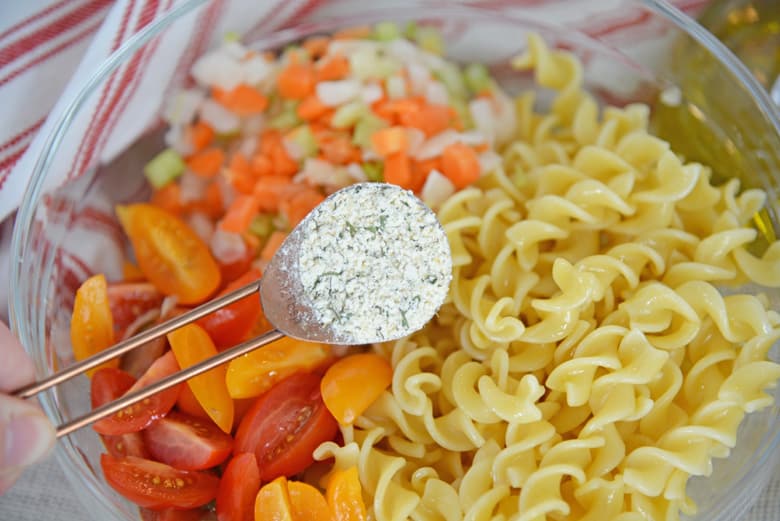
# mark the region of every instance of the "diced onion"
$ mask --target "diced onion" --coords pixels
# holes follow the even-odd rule
[[[447,146],[460,142],[471,146],[486,143],[487,139],[479,132],[472,131],[459,133],[451,129],[448,129],[428,139],[425,143],[418,147],[412,155],[415,159],[422,160],[429,159],[439,156]]]
[[[361,94],[361,83],[356,80],[340,80],[336,81],[322,81],[317,84],[316,89],[316,95],[323,104],[327,106],[338,106],[353,100]]]
[[[359,164],[355,163],[349,163],[345,169],[346,173],[357,183],[364,182],[368,181],[368,177],[363,169]]]
[[[381,86],[375,83],[370,83],[362,88],[362,101],[369,105],[379,100],[383,97],[383,91]]]
[[[217,86],[226,90],[231,90],[240,84],[244,81],[244,68],[239,62],[223,52],[215,51],[204,55],[195,62],[191,70],[192,77],[201,85],[210,87]]]
[[[202,91],[195,89],[184,89],[175,94],[165,108],[162,115],[163,119],[171,125],[188,125],[193,121],[200,105],[203,101],[205,96]]]
[[[451,181],[437,170],[433,169],[429,173],[421,191],[421,198],[427,205],[433,209],[437,209],[440,205],[456,192],[456,188]]]
[[[193,230],[204,242],[209,243],[214,232],[214,225],[211,219],[206,215],[201,212],[192,212],[187,219],[188,223]]]
[[[216,260],[224,264],[228,264],[240,260],[246,253],[246,244],[240,234],[228,232],[218,228],[212,235],[209,243],[211,251]]]
[[[245,82],[251,85],[257,85],[267,80],[273,75],[275,68],[273,64],[269,62],[262,56],[256,55],[243,62],[242,66],[244,70],[244,74]]]
[[[214,128],[217,133],[229,133],[238,130],[240,123],[240,118],[217,102],[210,99],[203,102],[200,108],[200,118]]]
[[[425,88],[425,96],[428,102],[435,104],[447,105],[449,101],[449,95],[447,89],[441,82],[435,81],[430,81]]]
[[[502,165],[502,160],[501,156],[492,150],[487,150],[479,155],[478,158],[480,166],[480,171],[482,175],[489,173]]]
[[[185,203],[201,200],[204,198],[205,192],[209,181],[201,177],[186,169],[179,179],[180,187],[180,197],[182,202]]]

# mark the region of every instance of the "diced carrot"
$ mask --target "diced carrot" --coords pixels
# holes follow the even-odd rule
[[[273,165],[271,161],[267,156],[260,154],[256,154],[252,159],[251,167],[253,172],[256,177],[261,177],[273,174]]]
[[[272,233],[268,239],[260,255],[261,259],[266,260],[270,260],[287,237],[287,233],[277,230]]]
[[[246,194],[252,193],[255,184],[256,176],[250,163],[242,153],[234,153],[227,170],[227,176],[230,183],[238,192]]]
[[[187,161],[187,167],[194,173],[203,177],[212,177],[219,173],[225,159],[225,153],[219,148],[211,147],[195,153]]]
[[[259,205],[260,211],[272,213],[278,212],[279,208],[279,204],[281,200],[288,197],[297,191],[305,188],[305,186],[300,184],[294,184],[289,176],[281,176],[269,175],[259,178],[253,193]]]
[[[332,118],[336,111],[337,110],[333,108],[329,108],[312,121],[320,123],[326,128],[331,127]]]
[[[349,133],[345,131],[335,130],[320,130],[315,133],[315,137],[320,153],[320,157],[336,165],[344,165],[353,162],[360,162],[362,157],[360,149],[353,144]]]
[[[261,246],[260,239],[258,236],[250,232],[243,232],[242,236],[247,247],[247,250],[251,253],[251,257],[254,258],[259,251]]]
[[[311,211],[326,198],[317,191],[313,189],[307,189],[298,193],[287,199],[280,202],[280,211],[286,218],[290,226],[293,227],[300,223]]]
[[[140,270],[137,265],[132,262],[128,260],[124,260],[122,268],[123,277],[123,281],[130,282],[139,282],[145,280],[145,275]]]
[[[298,162],[291,157],[284,146],[281,134],[277,131],[269,131],[264,133],[261,139],[259,153],[267,157],[270,161],[273,169],[272,175],[284,175],[291,176],[299,171],[299,167]]]
[[[430,137],[443,131],[451,126],[452,118],[450,107],[444,105],[430,104],[421,106],[418,109],[399,113],[398,118],[401,125],[408,127],[416,128],[424,132],[426,136]]]
[[[383,157],[400,152],[405,151],[409,148],[409,139],[405,129],[398,126],[379,129],[371,135],[371,141],[374,151],[379,155]]]
[[[302,45],[312,59],[317,59],[326,53],[330,42],[330,38],[323,36],[314,36],[306,39]]]
[[[405,151],[399,151],[385,157],[384,164],[384,180],[388,183],[394,184],[406,189],[412,189],[412,173],[410,161]]]
[[[222,215],[224,208],[224,204],[222,190],[218,182],[211,182],[206,188],[203,200],[201,201],[200,210],[213,219],[215,219]]]
[[[371,27],[367,26],[354,26],[337,31],[333,36],[333,39],[337,40],[350,39],[364,39],[370,36],[372,31]]]
[[[341,55],[336,55],[320,66],[316,71],[316,81],[328,81],[339,80],[347,76],[350,70],[350,65],[348,59]]]
[[[283,98],[290,99],[298,99],[302,100],[314,92],[315,84],[315,76],[313,68],[309,65],[305,64],[291,64],[282,70],[277,78],[277,86],[280,94]]]
[[[393,124],[400,124],[400,114],[406,114],[418,111],[421,106],[425,104],[425,100],[418,97],[412,98],[388,99],[372,104],[372,110],[380,117],[389,121]]]
[[[179,215],[182,213],[183,207],[180,194],[180,185],[177,183],[169,183],[163,187],[154,191],[151,198],[151,203],[175,215]]]
[[[215,133],[211,126],[201,120],[189,127],[189,139],[195,152],[201,151],[212,143]]]
[[[268,106],[268,99],[260,92],[257,89],[245,84],[241,84],[229,91],[216,87],[212,89],[213,98],[229,110],[241,116],[248,116],[260,113]]]
[[[412,171],[412,180],[410,189],[418,193],[422,188],[430,172],[435,169],[440,171],[441,167],[441,161],[439,157],[422,160],[413,160],[411,165]]]
[[[464,188],[478,179],[480,175],[480,167],[477,155],[472,148],[462,143],[455,143],[446,147],[443,152],[441,158],[441,172],[459,189]]]
[[[223,230],[236,233],[242,233],[248,228],[259,209],[258,201],[254,195],[245,195],[243,194],[236,197],[219,223],[219,227]]]
[[[323,104],[315,94],[312,94],[301,101],[296,110],[297,116],[304,120],[309,121],[315,119],[321,116],[331,108]]]

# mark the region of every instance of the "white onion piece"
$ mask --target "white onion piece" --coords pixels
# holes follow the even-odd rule
[[[445,86],[440,81],[430,81],[425,88],[425,97],[428,102],[435,104],[447,105],[449,102],[449,95]]]
[[[392,99],[397,99],[406,97],[406,83],[403,77],[394,75],[387,78],[386,88],[388,97]]]
[[[479,98],[469,102],[469,111],[476,128],[484,135],[488,138],[489,142],[494,142],[496,138],[496,119],[493,110],[492,104],[489,99]]]
[[[200,117],[207,123],[214,128],[217,133],[228,133],[233,132],[239,129],[240,119],[237,115],[227,109],[219,103],[213,100],[209,99],[203,102],[200,108]]]
[[[219,51],[215,51],[204,55],[195,62],[191,70],[192,76],[199,84],[210,87],[217,86],[226,90],[231,90],[240,84],[244,81],[244,69],[238,61],[227,54]]]
[[[158,309],[152,309],[140,315],[128,325],[119,341],[122,341],[134,336],[146,326],[158,320],[161,315],[161,311]]]
[[[365,173],[365,172],[359,164],[355,163],[349,163],[345,169],[346,173],[357,183],[369,181]]]
[[[514,103],[510,97],[499,88],[494,88],[494,106],[493,113],[495,117],[495,139],[497,145],[502,145],[511,140],[514,135],[517,124]]]
[[[304,161],[304,165],[301,171],[297,177],[300,180],[304,180],[310,184],[326,187],[341,188],[345,187],[353,183],[354,181],[345,169],[337,168],[327,161],[315,158],[309,158]]]
[[[370,105],[379,100],[383,97],[383,90],[381,86],[375,83],[371,83],[363,87],[361,95],[363,102]]]
[[[243,62],[242,66],[244,70],[244,75],[246,83],[253,85],[259,84],[265,81],[271,77],[275,70],[274,65],[269,62],[261,55],[255,55]]]
[[[404,63],[410,63],[420,60],[420,49],[404,38],[398,38],[386,43],[384,47],[386,53]]]
[[[304,158],[304,150],[302,146],[298,143],[293,140],[291,140],[283,137],[282,143],[288,155],[297,162]]]
[[[420,130],[416,128],[406,128],[405,130],[409,144],[408,151],[410,155],[414,156],[416,152],[424,143],[426,139],[425,133]]]
[[[487,139],[478,131],[458,132],[452,129],[448,129],[431,137],[412,154],[415,159],[422,160],[433,158],[441,155],[445,148],[455,143],[462,143],[471,146],[487,143]]]
[[[195,89],[185,89],[176,93],[167,104],[163,112],[162,116],[165,121],[171,125],[187,125],[192,122],[199,108],[206,95],[202,91]]]
[[[240,234],[228,232],[218,228],[212,235],[209,243],[211,251],[216,260],[224,264],[228,264],[240,260],[246,253],[246,245]]]
[[[192,212],[188,218],[187,222],[192,229],[204,242],[209,243],[215,230],[214,224],[210,218],[201,212]]]
[[[482,176],[498,168],[502,165],[502,160],[501,156],[492,150],[488,150],[478,155],[478,159],[480,166],[480,170]]]
[[[427,205],[433,209],[437,209],[440,205],[456,192],[456,188],[449,179],[435,169],[432,169],[429,173],[421,191],[421,198]]]
[[[375,51],[379,48],[379,44],[380,43],[362,39],[342,39],[338,40],[333,40],[328,44],[327,55],[331,55],[338,54],[344,56],[348,56],[355,52],[369,50]]]
[[[316,94],[319,99],[324,105],[333,107],[341,105],[354,99],[361,94],[362,87],[361,83],[356,80],[348,80],[328,81],[322,81],[317,84],[316,89]]]
[[[170,318],[178,303],[177,297],[170,295],[164,298],[161,304],[160,309],[160,317],[164,320]]]
[[[209,181],[188,170],[185,170],[180,177],[180,198],[183,203],[202,200],[204,197]]]
[[[193,149],[191,142],[187,137],[186,133],[183,127],[179,125],[171,125],[165,133],[164,140],[167,146],[175,151],[182,156],[186,156],[192,153]]]
[[[408,63],[406,67],[409,77],[411,89],[414,94],[424,94],[426,89],[427,84],[431,81],[431,75],[429,70],[424,66],[418,63]]]

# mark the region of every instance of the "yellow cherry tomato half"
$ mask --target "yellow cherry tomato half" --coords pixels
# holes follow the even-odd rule
[[[228,434],[232,430],[234,415],[234,403],[227,390],[225,382],[226,368],[222,365],[210,370],[187,381],[188,386],[203,409],[219,428]],[[206,331],[196,324],[191,323],[169,333],[167,337],[175,357],[181,369],[185,369],[208,358],[217,354],[217,349]]]
[[[334,515],[334,521],[366,521],[367,517],[366,508],[362,496],[362,490],[358,474],[357,467],[353,466],[346,469],[333,471],[328,481],[326,491],[326,500]]]
[[[262,487],[256,496],[254,510],[254,521],[293,521],[292,512],[286,477],[280,476]]]
[[[234,398],[248,398],[261,395],[271,388],[276,383],[297,372],[309,372],[326,362],[330,357],[330,346],[323,344],[307,342],[285,337],[268,345],[233,360],[228,364],[226,381],[229,394]]]
[[[70,326],[70,336],[75,359],[79,361],[94,355],[114,344],[114,338],[113,319],[109,305],[106,280],[104,275],[98,274],[89,278],[82,283],[76,293]],[[119,362],[118,357],[86,372],[90,376],[103,367],[117,367]]]
[[[392,367],[386,359],[376,354],[370,353],[362,353],[344,357],[333,364],[326,372],[321,382],[321,392],[323,400],[327,408],[340,424],[349,425],[371,405],[391,383],[392,377]]]
[[[333,514],[323,494],[316,488],[306,483],[298,481],[288,481],[288,492],[290,501],[292,516],[294,520],[319,521],[334,521]]]
[[[148,280],[162,293],[175,296],[180,304],[197,304],[207,299],[220,286],[221,278],[219,266],[212,256],[208,247],[196,233],[179,218],[160,208],[150,204],[133,204],[124,206],[117,206],[116,211],[123,228],[130,240],[140,269]]]

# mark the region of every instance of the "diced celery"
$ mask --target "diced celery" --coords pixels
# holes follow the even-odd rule
[[[406,24],[404,30],[404,34],[406,38],[411,40],[416,41],[418,31],[419,27],[415,21],[411,21]]]
[[[373,78],[384,78],[393,74],[400,68],[400,64],[395,60],[386,56],[379,56],[373,48],[366,47],[358,50],[350,54],[349,58],[350,62],[350,67],[354,75],[359,79],[363,80]]]
[[[354,101],[343,105],[336,110],[331,119],[331,125],[335,128],[348,128],[354,125],[367,113],[367,109],[365,105],[362,101]]]
[[[468,90],[463,80],[463,77],[457,65],[446,63],[444,66],[434,71],[432,74],[444,84],[449,94],[453,96],[465,99],[468,95]]]
[[[312,157],[316,155],[318,151],[318,146],[315,138],[309,126],[307,125],[301,125],[293,130],[289,135],[290,139],[296,143],[300,147],[304,157]]]
[[[240,33],[239,33],[235,31],[229,31],[224,34],[223,39],[223,43],[228,43],[240,41],[241,37]]]
[[[398,38],[401,36],[401,32],[398,26],[395,22],[385,21],[377,23],[374,27],[372,36],[377,40],[382,41],[390,41]]]
[[[437,55],[442,55],[444,52],[444,44],[443,39],[440,33],[436,28],[424,26],[425,27],[418,27],[416,31],[415,39],[420,47],[424,50]]]
[[[155,188],[161,188],[173,181],[183,173],[186,166],[180,155],[172,149],[168,148],[156,155],[153,159],[148,162],[144,168],[144,174],[151,185]]]
[[[362,164],[362,168],[365,174],[369,181],[374,182],[382,182],[384,178],[383,175],[383,164],[380,162],[365,162]]]
[[[386,78],[385,83],[385,87],[387,94],[389,98],[394,99],[402,98],[406,96],[406,87],[404,78],[397,75],[393,75]]]
[[[369,148],[371,145],[371,137],[373,133],[388,126],[387,122],[383,119],[368,113],[355,124],[352,141],[354,144],[363,148]]]
[[[491,87],[492,81],[488,70],[485,65],[476,63],[468,64],[463,73],[465,83],[472,93],[476,94]]]
[[[280,113],[274,116],[269,122],[269,126],[278,129],[289,129],[295,127],[301,123],[300,119],[297,115],[297,102],[292,103],[285,103],[283,108]]]
[[[249,229],[250,233],[261,238],[268,238],[275,229],[273,222],[273,216],[268,214],[259,214],[255,216],[250,224]]]
[[[450,106],[455,110],[459,117],[460,121],[463,125],[464,129],[468,130],[474,127],[470,112],[467,103],[462,98],[452,97],[451,95],[449,102]]]

